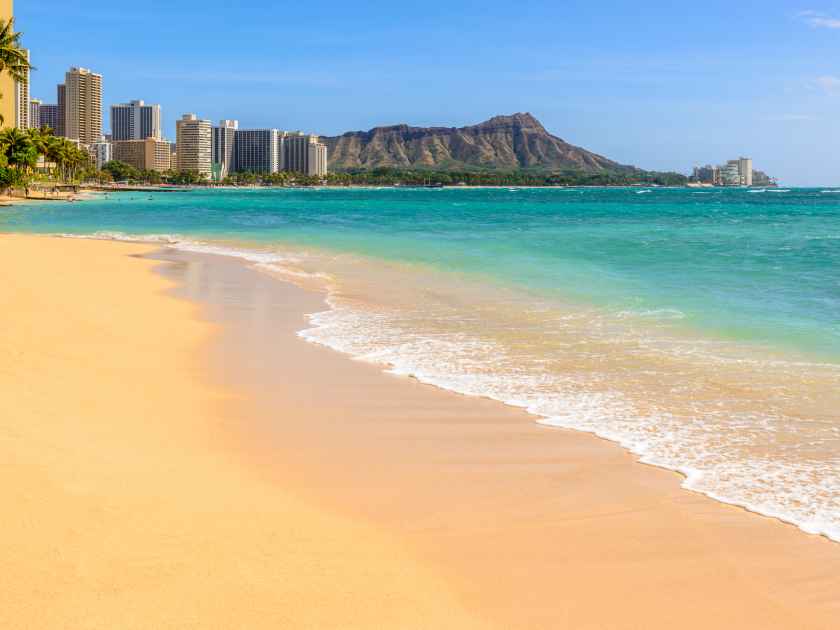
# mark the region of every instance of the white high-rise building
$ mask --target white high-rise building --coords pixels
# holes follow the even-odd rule
[[[156,104],[147,104],[142,100],[136,100],[123,104],[111,105],[111,128],[113,141],[136,140],[143,140],[147,138],[161,139],[162,135],[161,124],[161,106]]]
[[[740,185],[745,186],[753,186],[753,173],[752,158],[740,157],[738,160],[738,165]]]
[[[176,123],[177,168],[181,171],[191,171],[209,178],[212,174],[212,123],[208,120],[200,119],[194,114],[185,114]]]
[[[112,144],[103,138],[98,142],[89,144],[88,147],[89,154],[97,169],[102,169],[103,165],[111,161],[112,159]]]
[[[15,111],[16,115],[15,126],[23,130],[27,129],[33,126],[30,118],[31,114],[30,107],[30,85],[29,70],[25,70],[25,77],[24,81],[15,83]],[[26,49],[25,53],[28,61],[30,56],[30,52]]]

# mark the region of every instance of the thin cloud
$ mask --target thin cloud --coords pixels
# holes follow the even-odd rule
[[[803,114],[787,113],[789,114],[770,115],[763,119],[769,122],[799,122],[816,120],[816,118],[812,116]]]
[[[828,93],[834,93],[840,91],[840,77],[827,75],[818,77],[812,81],[812,85]]]
[[[840,19],[834,17],[817,11],[808,10],[798,13],[798,17],[811,26],[817,28],[840,29]]]

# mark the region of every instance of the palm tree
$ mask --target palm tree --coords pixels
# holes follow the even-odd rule
[[[5,73],[17,83],[26,81],[28,72],[32,69],[26,50],[21,46],[21,33],[14,31],[14,18],[10,18],[7,23],[0,19],[0,74]],[[0,114],[0,124],[5,124],[4,118]],[[0,98],[4,97],[0,93]]]
[[[13,173],[13,181],[24,187],[26,196],[28,196],[28,187],[31,169],[35,166],[38,156],[38,152],[32,143],[28,134],[16,128],[8,128],[0,132],[0,149],[9,168]]]

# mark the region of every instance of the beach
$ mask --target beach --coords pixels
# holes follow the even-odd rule
[[[4,291],[0,309],[0,456],[7,469],[1,483],[9,512],[1,542],[0,626],[11,628],[674,628],[834,628],[840,611],[840,544],[681,488],[680,474],[643,464],[619,446],[584,433],[540,425],[526,412],[486,398],[459,396],[303,340],[296,334],[309,325],[305,315],[325,310],[323,293],[301,289],[235,259],[141,244],[2,234],[0,252]]]

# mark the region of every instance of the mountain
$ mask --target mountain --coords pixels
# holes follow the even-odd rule
[[[340,136],[322,138],[327,145],[330,170],[341,171],[382,167],[421,168],[444,170],[467,169],[490,169],[509,170],[526,169],[552,171],[573,169],[593,173],[608,171],[627,171],[633,169],[571,144],[549,133],[538,120],[528,113],[519,113],[511,115],[494,117],[480,124],[458,128],[434,127],[413,127],[406,125],[379,127],[366,131],[348,132]]]

